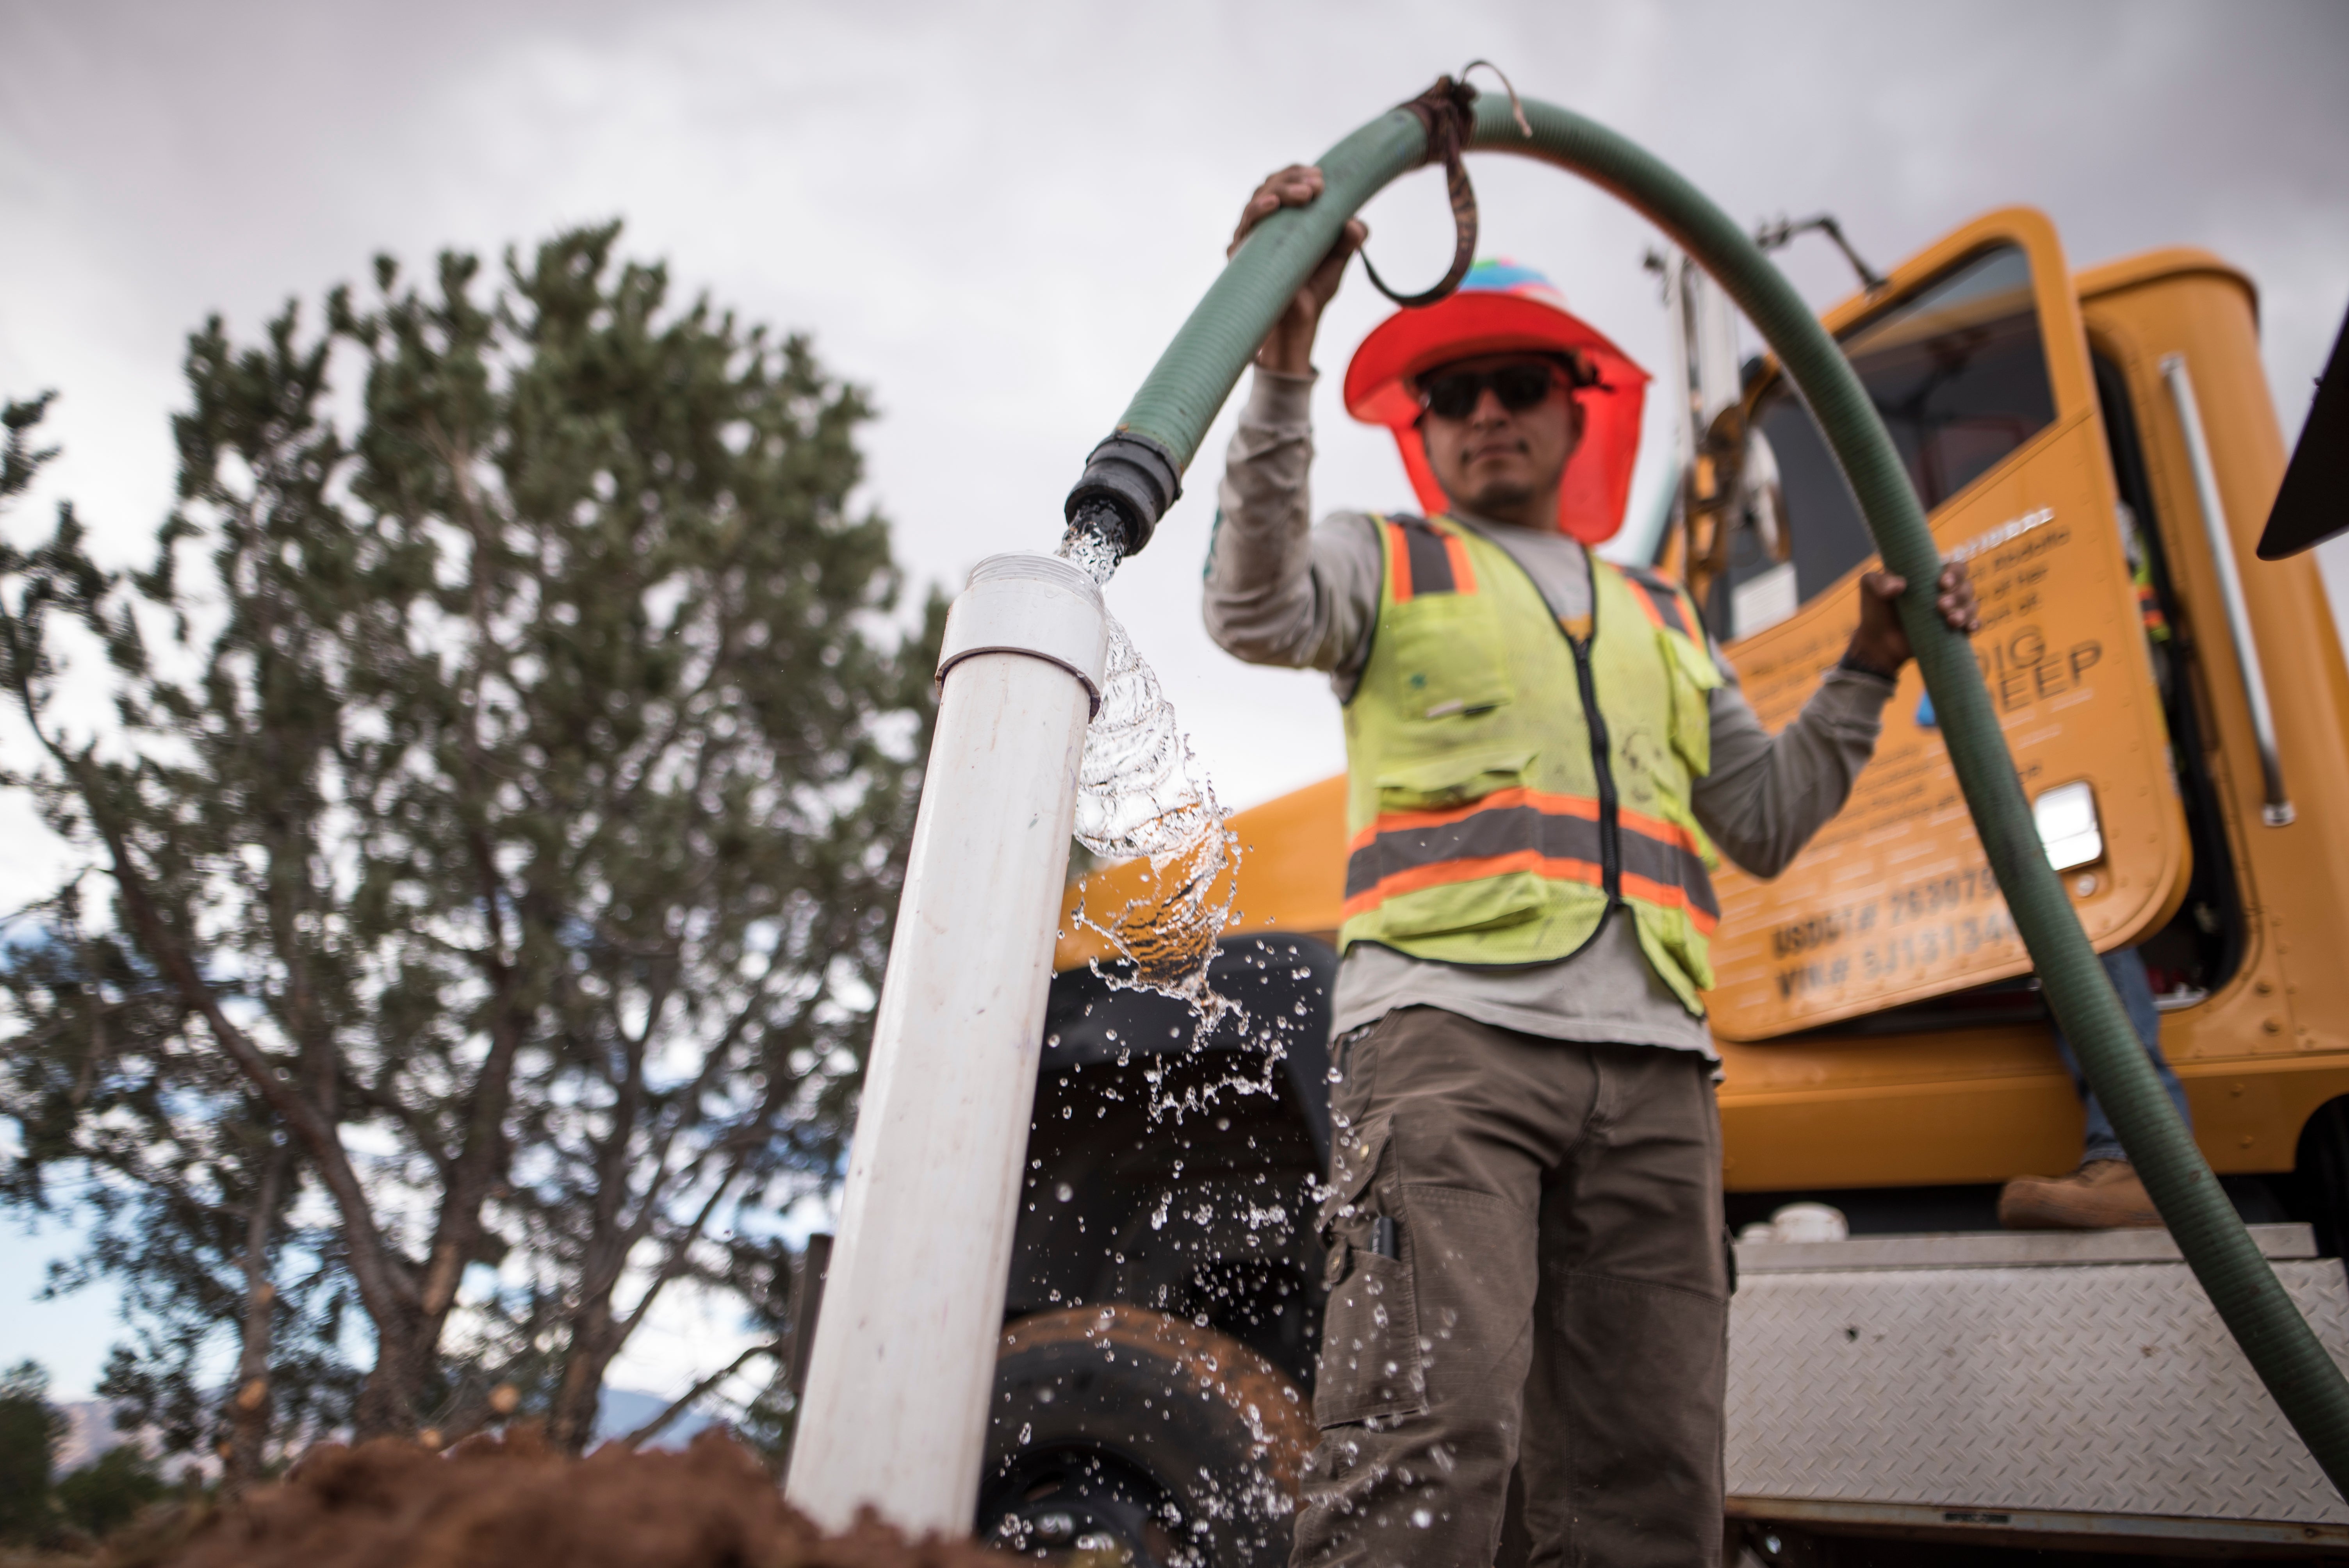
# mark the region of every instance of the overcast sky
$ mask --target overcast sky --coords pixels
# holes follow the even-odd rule
[[[70,494],[115,560],[140,553],[168,504],[183,335],[216,310],[245,338],[287,297],[362,280],[378,250],[420,263],[446,245],[492,253],[575,223],[626,218],[626,248],[750,318],[811,333],[826,365],[873,391],[869,488],[915,576],[952,583],[988,552],[1050,547],[1068,483],[1218,267],[1237,202],[1267,170],[1318,150],[1473,57],[1498,61],[1526,93],[1577,108],[1647,144],[1743,221],[1828,210],[1879,269],[1987,210],[2023,202],[2049,212],[2076,265],[2174,243],[2209,247],[2258,281],[2270,382],[2289,438],[2349,297],[2349,4],[1876,5],[1243,4],[1226,5],[613,4],[421,0],[393,5],[0,1],[0,395],[61,392],[47,429],[66,449],[44,499]],[[1342,766],[1337,715],[1317,676],[1239,667],[1199,630],[1195,582],[1226,429],[1218,428],[1150,552],[1123,570],[1109,597],[1160,673],[1226,803],[1250,804]],[[1485,250],[1547,269],[1574,304],[1653,370],[1665,356],[1644,222],[1590,188],[1513,159],[1475,161]],[[1355,273],[1324,325],[1317,496],[1321,506],[1402,504],[1409,493],[1387,437],[1349,424],[1334,396],[1347,354],[1384,308]],[[20,1317],[10,1273],[41,1248],[0,1235],[0,1340],[47,1356],[67,1393],[86,1389],[111,1326],[85,1302]],[[1373,254],[1402,287],[1437,274],[1452,242],[1439,181],[1423,171],[1372,203]],[[659,1388],[726,1355],[707,1322],[633,1348],[615,1380]],[[0,895],[13,904],[54,861],[20,806],[0,803]],[[1842,262],[1816,240],[1785,253],[1795,282],[1821,307],[1849,291]],[[1642,494],[1658,483],[1662,432],[1652,428]],[[18,538],[47,521],[39,503],[9,524]]]

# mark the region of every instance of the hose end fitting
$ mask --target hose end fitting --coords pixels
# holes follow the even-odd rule
[[[1068,495],[1063,514],[1074,524],[1082,512],[1113,511],[1123,533],[1118,542],[1121,558],[1137,553],[1149,542],[1158,521],[1181,495],[1180,469],[1171,449],[1149,437],[1121,428],[1099,444],[1091,453],[1081,478]]]

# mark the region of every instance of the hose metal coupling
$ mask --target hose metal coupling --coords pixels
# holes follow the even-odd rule
[[[1181,495],[1180,468],[1172,450],[1154,438],[1122,428],[1100,443],[1090,455],[1082,475],[1065,502],[1065,519],[1074,524],[1086,511],[1114,512],[1122,533],[1118,542],[1121,558],[1137,553],[1149,542],[1158,521]]]

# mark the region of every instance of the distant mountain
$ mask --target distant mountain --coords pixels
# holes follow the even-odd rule
[[[94,1399],[57,1404],[57,1409],[67,1418],[67,1430],[53,1457],[54,1473],[61,1475],[81,1468],[124,1441],[129,1435],[117,1430],[113,1424],[113,1405],[110,1400]]]
[[[67,1429],[54,1456],[54,1473],[61,1476],[85,1466],[125,1441],[136,1441],[152,1455],[159,1447],[152,1429],[124,1432],[114,1427],[114,1402],[103,1398],[59,1403],[57,1408],[67,1418]],[[631,1433],[667,1408],[671,1398],[630,1389],[606,1388],[603,1394],[594,1441],[597,1443]],[[648,1446],[674,1449],[684,1447],[696,1433],[714,1424],[712,1418],[696,1409],[680,1416]],[[193,1464],[210,1480],[220,1468],[216,1458],[208,1454],[178,1456],[163,1461],[166,1473],[176,1478],[186,1465]]]
[[[108,1451],[125,1443],[135,1443],[151,1456],[160,1452],[160,1442],[153,1428],[137,1429],[125,1433],[114,1425],[115,1403],[102,1398],[58,1403],[56,1407],[67,1419],[67,1430],[55,1453],[52,1472],[60,1477],[84,1467]],[[179,1455],[161,1460],[162,1473],[176,1480],[191,1465],[208,1480],[216,1478],[221,1465],[215,1455]]]

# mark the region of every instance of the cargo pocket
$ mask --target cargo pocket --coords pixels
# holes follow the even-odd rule
[[[1430,894],[1409,900],[1391,900],[1379,910],[1375,936],[1381,939],[1425,939],[1506,930],[1547,917],[1552,911],[1552,883],[1534,871],[1515,871],[1485,875],[1444,887]]]
[[[1701,993],[1713,988],[1717,979],[1711,965],[1706,942],[1678,912],[1668,913],[1648,904],[1635,905],[1637,934],[1652,968],[1670,986],[1692,1016],[1703,1016],[1704,1009]]]
[[[1333,1187],[1323,1206],[1321,1226],[1330,1289],[1314,1394],[1315,1420],[1323,1428],[1423,1410],[1426,1403],[1411,1240],[1397,1210],[1390,1123],[1381,1120],[1366,1126],[1341,1140],[1333,1155]],[[1395,1257],[1380,1251],[1381,1237],[1392,1237]]]
[[[1694,777],[1709,775],[1711,734],[1710,692],[1724,684],[1709,651],[1692,639],[1661,628],[1656,633],[1661,655],[1666,667],[1671,692],[1671,735],[1673,747]]]
[[[1440,593],[1423,596],[1389,608],[1379,630],[1385,661],[1392,665],[1397,708],[1406,719],[1432,720],[1485,712],[1513,700],[1514,685],[1507,668],[1499,616],[1489,598],[1483,594]]]
[[[1412,761],[1398,761],[1379,770],[1374,778],[1381,812],[1440,810],[1474,802],[1500,790],[1525,786],[1537,752],[1521,746],[1446,751],[1442,755]]]
[[[1378,913],[1378,935],[1382,938],[1413,938],[1503,929],[1543,917],[1551,910],[1547,880],[1531,870],[1486,871],[1485,874],[1425,889],[1411,899],[1389,900]],[[1438,811],[1473,805],[1504,790],[1523,789],[1529,780],[1537,752],[1523,747],[1461,750],[1380,769],[1375,778],[1380,813]],[[1490,860],[1539,848],[1533,815],[1520,811],[1431,825],[1404,824],[1379,832],[1376,867],[1381,883],[1445,861],[1468,858]]]

